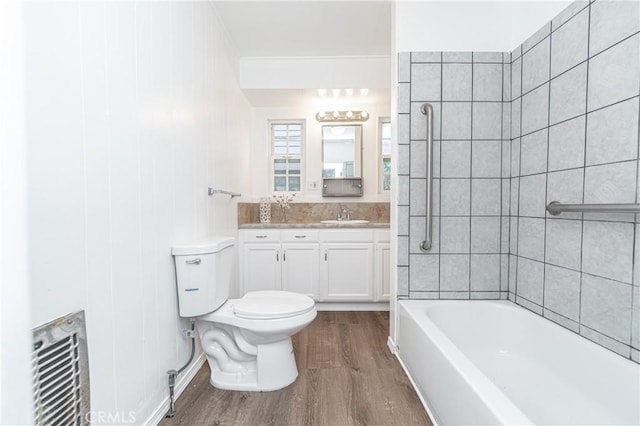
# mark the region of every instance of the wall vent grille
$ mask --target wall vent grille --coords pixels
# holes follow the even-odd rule
[[[84,312],[80,311],[65,316],[43,325],[33,330],[34,343],[32,361],[34,402],[34,424],[39,425],[89,425],[89,375]]]

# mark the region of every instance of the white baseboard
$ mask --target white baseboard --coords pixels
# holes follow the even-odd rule
[[[181,395],[188,385],[191,382],[206,360],[205,354],[201,353],[195,360],[187,370],[186,370],[179,376],[174,389],[174,396],[176,400]],[[169,395],[162,402],[161,404],[144,423],[146,425],[158,425],[169,410],[170,404]]]
[[[319,311],[389,311],[389,302],[316,302],[316,309]]]
[[[387,345],[391,353],[395,355],[397,351],[397,348],[391,336],[388,336]]]

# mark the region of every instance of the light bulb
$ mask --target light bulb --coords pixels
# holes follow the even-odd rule
[[[370,91],[366,88],[361,88],[360,91],[360,95],[365,96],[367,96],[369,92]]]
[[[361,113],[361,117],[364,119],[366,119],[369,115],[367,111],[362,111]]]
[[[318,96],[323,97],[324,95],[325,97],[327,93],[327,89],[317,89]]]
[[[339,111],[334,111],[333,113],[333,117],[337,119],[338,118],[340,114],[339,115]]]
[[[332,93],[334,97],[336,97],[340,95],[341,91],[340,89],[332,89]]]
[[[346,90],[345,88],[345,95],[348,96],[352,96],[354,92],[355,91],[351,88],[347,88]]]
[[[347,111],[346,113],[346,117],[350,119],[353,117],[353,112],[351,111]]]

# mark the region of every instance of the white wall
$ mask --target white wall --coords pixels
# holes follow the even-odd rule
[[[26,129],[25,114],[24,49],[21,36],[23,20],[20,5],[15,2],[1,2],[0,7],[0,425],[32,424],[31,353],[32,343],[31,336],[27,263],[26,168]]]
[[[322,170],[322,149],[321,145],[322,131],[322,124],[316,121],[315,116],[319,109],[302,107],[282,108],[253,108],[253,127],[252,160],[253,179],[252,183],[254,202],[261,197],[274,195],[270,173],[269,152],[270,146],[268,120],[285,119],[306,119],[306,138],[303,177],[303,189],[296,197],[296,201],[314,202],[379,201],[389,201],[389,193],[379,193],[379,138],[378,121],[379,117],[390,117],[389,105],[385,103],[380,103],[376,105],[370,105],[365,108],[370,114],[369,120],[363,123],[362,137],[363,141],[363,197],[351,198],[322,198],[321,192]],[[339,109],[361,109],[356,106],[341,103]],[[316,190],[309,190],[309,184],[314,181],[318,184]]]
[[[109,413],[124,421],[132,411],[136,423],[144,423],[168,396],[166,371],[180,366],[188,358],[190,342],[179,333],[189,323],[178,318],[173,261],[169,250],[173,244],[216,233],[236,234],[236,203],[223,196],[207,197],[207,186],[248,193],[249,189],[250,128],[245,121],[251,111],[237,85],[232,56],[221,25],[208,2],[71,2],[67,3],[29,3],[25,7],[28,107],[28,191],[32,326],[36,326],[73,310],[84,309],[87,317],[92,409],[96,414]]]
[[[320,88],[388,88],[390,84],[389,65],[390,60],[388,56],[374,56],[352,57],[305,57],[283,58],[256,58],[246,57],[241,59],[239,66],[240,84],[243,89],[297,89]]]
[[[396,2],[396,52],[423,51],[511,51],[568,5],[570,1],[409,1],[400,0]]]

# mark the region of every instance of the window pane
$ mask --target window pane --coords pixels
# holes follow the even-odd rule
[[[282,176],[278,176],[274,177],[274,191],[286,191],[286,177]]]
[[[387,191],[391,189],[391,159],[387,158],[384,158],[382,162],[383,170],[383,190]]]
[[[300,191],[300,178],[299,176],[295,177],[294,176],[290,176],[289,179],[289,186],[288,190],[291,191]]]
[[[391,155],[391,141],[389,140],[382,140],[382,155]]]
[[[390,139],[391,137],[391,123],[389,122],[384,122],[386,123],[382,123],[382,139]]]

